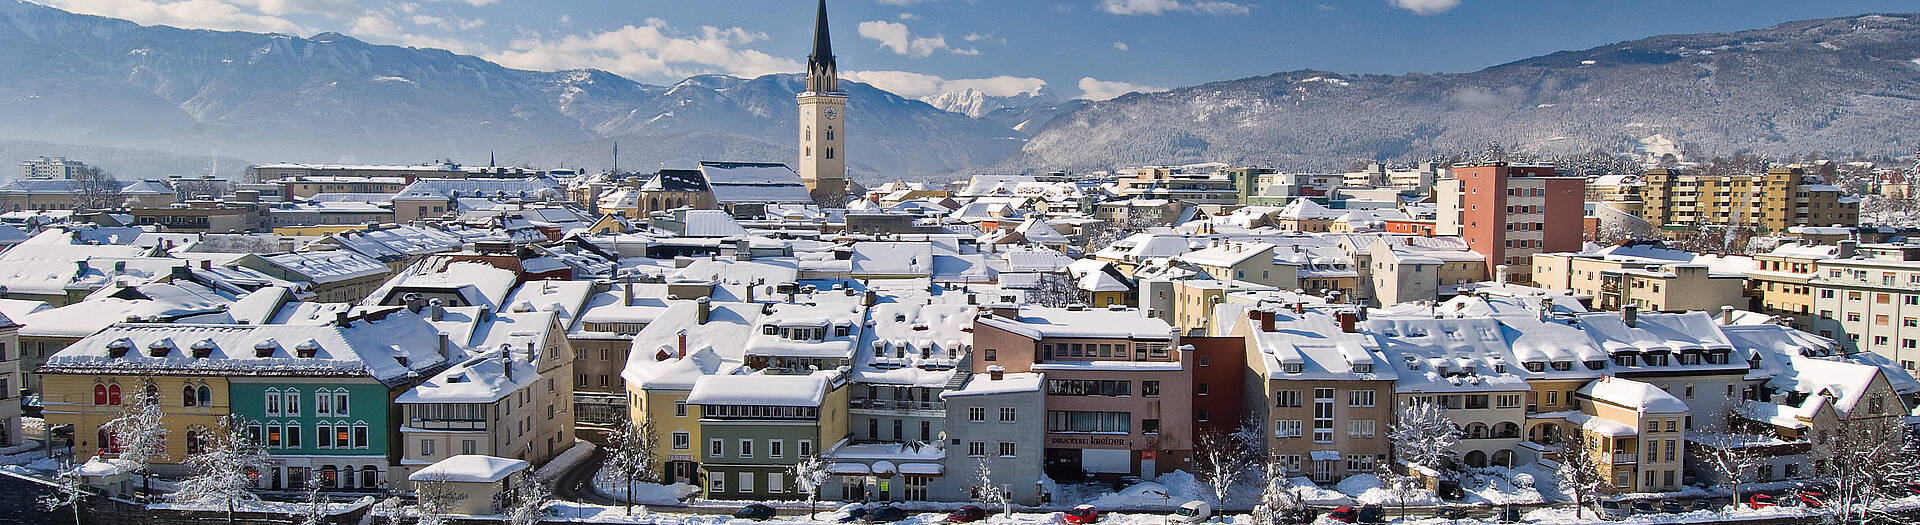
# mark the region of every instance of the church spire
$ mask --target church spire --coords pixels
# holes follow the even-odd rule
[[[837,92],[837,69],[831,47],[825,0],[819,0],[813,48],[808,61],[807,92]]]

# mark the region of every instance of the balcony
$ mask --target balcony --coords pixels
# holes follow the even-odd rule
[[[1601,459],[1603,462],[1614,465],[1633,464],[1637,464],[1637,454],[1633,453],[1613,453],[1611,454],[1604,454]]]
[[[853,399],[849,401],[851,410],[886,410],[909,411],[945,411],[944,401],[927,401],[880,399]]]

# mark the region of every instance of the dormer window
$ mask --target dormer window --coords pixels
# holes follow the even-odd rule
[[[1584,362],[1584,366],[1590,370],[1603,370],[1606,366],[1606,361],[1602,360],[1589,360]]]
[[[763,326],[763,335],[779,335],[779,327],[776,325],[769,324]]]
[[[1295,374],[1303,372],[1303,365],[1299,363],[1285,363],[1282,366],[1284,373]]]
[[[906,316],[903,314],[896,314],[893,321],[903,323],[907,321]]]
[[[1356,364],[1352,366],[1352,371],[1355,373],[1373,373],[1373,368],[1372,364],[1364,364]]]
[[[1408,369],[1416,371],[1421,370],[1421,362],[1416,356],[1406,356],[1405,359]]]
[[[1552,368],[1557,371],[1568,371],[1572,369],[1573,363],[1569,361],[1556,361],[1551,363]]]
[[[1530,372],[1538,373],[1545,371],[1545,364],[1540,362],[1530,362],[1532,361],[1524,363],[1525,368]]]
[[[836,325],[834,329],[834,333],[835,337],[844,337],[849,335],[850,325]]]
[[[1507,373],[1508,369],[1507,365],[1503,364],[1496,364],[1494,367],[1494,372],[1497,374],[1503,374]]]

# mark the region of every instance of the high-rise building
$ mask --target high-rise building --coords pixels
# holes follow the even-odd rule
[[[1486,257],[1488,269],[1496,271],[1501,264],[1507,267],[1506,274],[1513,283],[1530,281],[1532,255],[1537,253],[1577,251],[1582,247],[1584,178],[1562,176],[1550,165],[1523,165],[1497,162],[1489,164],[1453,167],[1452,178],[1436,182],[1435,193],[1438,209],[1435,233],[1439,235],[1458,235],[1467,241],[1469,249]]]
[[[97,169],[82,162],[61,157],[40,156],[36,158],[22,161],[18,164],[20,180],[66,180],[82,178],[97,173]]]
[[[799,175],[815,201],[836,205],[843,204],[847,189],[846,168],[844,143],[846,94],[838,89],[836,64],[831,48],[825,0],[819,0],[814,43],[807,65],[806,91],[798,94],[800,144]]]
[[[1667,229],[1693,229],[1702,226],[1750,226],[1768,232],[1781,232],[1792,226],[1858,225],[1859,198],[1845,195],[1838,187],[1811,182],[1801,168],[1778,167],[1770,169],[1763,175],[1711,175],[1664,169],[1649,169],[1638,189],[1643,205],[1640,210],[1641,217],[1656,227]]]

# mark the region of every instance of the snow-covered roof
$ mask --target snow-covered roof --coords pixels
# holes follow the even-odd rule
[[[465,302],[464,306],[486,306],[500,311],[509,292],[518,280],[518,274],[512,270],[499,268],[483,262],[460,260],[442,257],[433,257],[421,261],[392,277],[366,299],[363,304],[368,305],[393,304],[395,292],[429,290],[457,295]]]
[[[110,326],[73,344],[47,359],[48,368],[67,370],[139,370],[151,373],[203,373],[284,376],[327,375],[366,375],[383,382],[401,381],[410,373],[428,369],[443,362],[438,331],[416,314],[399,309],[376,320],[354,319],[346,327],[331,325],[237,325],[124,323]],[[195,358],[195,351],[206,351],[207,358]],[[119,358],[112,354],[125,350]]]
[[[941,303],[927,304],[903,302],[884,302],[867,309],[868,327],[853,348],[855,355],[849,379],[863,383],[941,387],[951,380],[958,365],[969,357],[973,339],[971,325],[978,308],[970,305]]]
[[[1159,318],[1148,317],[1138,310],[1079,309],[1032,306],[1023,306],[1018,311],[1017,317],[989,316],[979,318],[975,323],[984,324],[1034,339],[1047,338],[1102,338],[1169,339],[1175,331],[1172,326]]]
[[[906,276],[932,276],[934,269],[934,251],[932,242],[860,242],[853,245],[851,259],[853,273],[860,275]]]
[[[1522,367],[1512,362],[1499,322],[1492,319],[1374,318],[1365,322],[1365,330],[1375,336],[1388,365],[1395,367],[1398,377],[1396,391],[1419,392],[1514,391],[1527,390],[1527,382],[1516,372]]]
[[[861,337],[863,308],[857,303],[841,302],[821,302],[814,304],[796,304],[788,303],[770,304],[756,322],[752,334],[746,339],[745,354],[753,356],[765,356],[852,359],[854,350],[854,342]],[[807,328],[821,331],[820,337],[808,340],[789,339],[785,334],[790,328]],[[847,335],[838,335],[841,328],[847,329]],[[771,328],[776,334],[764,333]]]
[[[1685,403],[1664,390],[1651,384],[1633,380],[1609,376],[1586,384],[1578,390],[1580,395],[1645,414],[1673,414],[1686,413],[1689,409]]]
[[[812,203],[812,198],[796,172],[784,164],[770,163],[715,162],[704,161],[699,163],[699,168],[711,188],[717,202],[725,204],[732,203]]]
[[[997,380],[991,378],[989,373],[974,373],[962,388],[942,392],[942,398],[1027,392],[1038,392],[1044,381],[1044,374],[1027,372],[1025,373],[1007,373]]]
[[[434,463],[410,474],[407,479],[416,482],[444,482],[489,483],[498,482],[531,466],[527,461],[489,456],[468,454],[453,456]]]
[[[352,251],[337,251],[310,251],[265,255],[259,256],[264,260],[276,266],[303,277],[310,282],[324,284],[383,274],[390,272],[388,267],[376,260]]]
[[[527,360],[527,355],[518,348],[511,351],[494,350],[474,356],[445,370],[403,393],[395,399],[395,403],[443,403],[484,404],[491,403],[537,383],[540,378],[537,366]]]
[[[735,373],[743,367],[746,340],[754,334],[763,306],[757,303],[710,302],[711,312],[707,323],[701,324],[696,321],[697,304],[693,301],[675,301],[651,323],[634,336],[622,377],[632,385],[648,389],[691,389],[698,377],[706,375]],[[683,330],[685,334],[686,348],[683,356],[680,351],[680,335]]]
[[[1256,322],[1253,337],[1270,379],[1343,380],[1397,380],[1399,373],[1380,352],[1374,338],[1367,334],[1358,332],[1345,332],[1333,314],[1317,309],[1308,309],[1303,312],[1281,309],[1270,310],[1275,317],[1275,331],[1260,331]],[[1287,372],[1296,365],[1300,372]]]
[[[1230,267],[1257,257],[1271,257],[1274,245],[1263,243],[1247,243],[1229,242],[1180,255],[1178,260],[1198,265],[1220,267]]]
[[[686,400],[689,405],[734,405],[819,407],[839,376],[837,371],[818,371],[804,375],[747,374],[702,376],[695,383]]]

